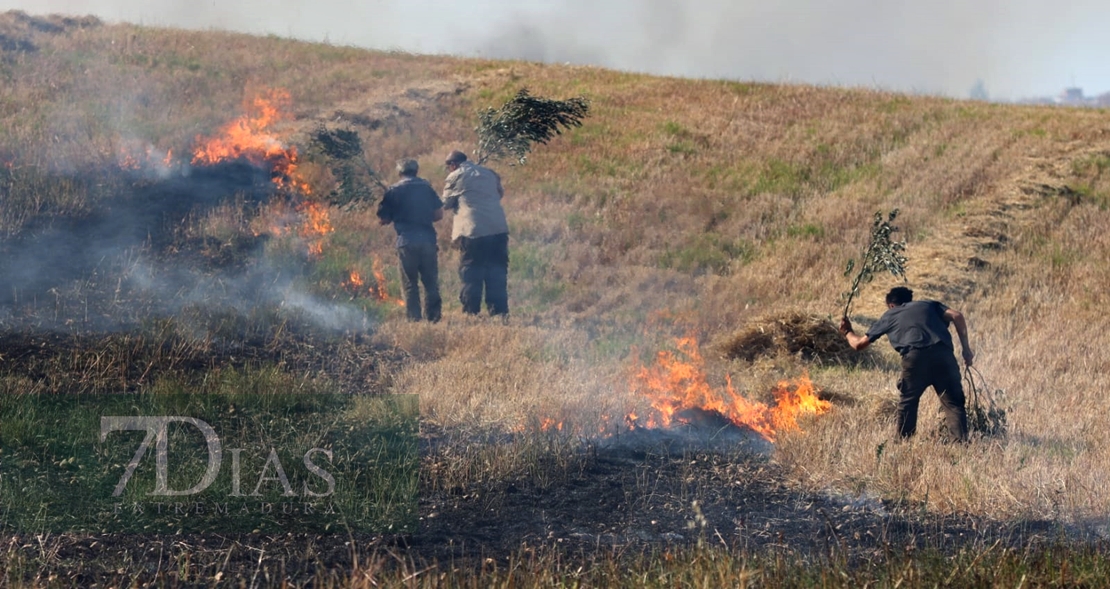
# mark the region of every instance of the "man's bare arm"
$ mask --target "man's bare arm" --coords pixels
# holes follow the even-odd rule
[[[952,309],[947,309],[944,314],[945,321],[954,325],[961,344],[963,358],[967,366],[972,366],[974,357],[974,353],[969,343],[967,326],[965,317],[959,311]]]
[[[869,346],[871,342],[868,336],[864,335],[861,336],[852,332],[850,332],[845,335],[850,346],[856,351],[860,351]]]
[[[860,351],[868,347],[872,343],[867,335],[859,335],[854,332],[851,323],[847,317],[843,317],[839,329],[840,333],[845,336],[849,345],[856,351]]]

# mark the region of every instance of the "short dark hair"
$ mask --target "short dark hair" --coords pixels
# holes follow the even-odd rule
[[[453,150],[447,157],[445,161],[446,164],[459,164],[463,162],[467,161],[468,158],[464,152],[457,150]]]
[[[887,294],[885,300],[887,304],[899,305],[913,301],[913,291],[907,287],[899,286],[891,289]]]
[[[419,169],[419,165],[417,161],[413,159],[402,159],[397,162],[397,170],[400,175],[405,176],[416,176]]]

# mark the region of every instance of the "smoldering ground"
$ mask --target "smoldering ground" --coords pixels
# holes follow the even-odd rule
[[[329,330],[362,331],[369,325],[365,314],[351,306],[322,301],[296,285],[303,271],[294,260],[279,260],[265,254],[270,234],[239,233],[225,239],[183,235],[182,227],[222,206],[249,218],[270,202],[289,198],[273,185],[270,170],[241,159],[204,166],[179,165],[171,169],[90,168],[42,173],[36,183],[41,186],[64,186],[87,197],[85,210],[35,215],[0,241],[0,319],[9,324],[42,327],[79,326],[93,330],[131,328],[154,316],[181,315],[183,310],[204,307],[245,314],[267,307],[283,308]],[[23,180],[18,170],[0,169],[0,190]]]

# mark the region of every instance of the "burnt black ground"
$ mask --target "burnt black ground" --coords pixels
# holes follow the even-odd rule
[[[982,545],[1028,546],[1058,540],[1062,529],[1050,521],[1000,522],[965,514],[938,515],[913,504],[900,504],[871,497],[856,497],[831,491],[815,492],[798,489],[772,458],[748,453],[686,448],[676,449],[591,445],[583,467],[558,484],[542,487],[521,481],[493,484],[483,488],[427,494],[421,501],[422,529],[405,544],[416,554],[441,560],[485,557],[502,558],[525,547],[554,547],[574,553],[640,551],[707,542],[746,552],[776,552],[804,558],[835,556],[854,561],[875,559],[894,551],[931,549],[946,552]]]
[[[45,185],[73,183],[100,205],[88,212],[63,215],[43,214],[32,219],[16,234],[0,240],[0,309],[21,300],[46,299],[50,291],[75,280],[87,279],[105,266],[106,262],[143,246],[160,252],[173,243],[175,231],[192,215],[200,215],[223,203],[238,199],[243,207],[255,208],[276,195],[269,171],[242,159],[207,166],[178,170],[161,177],[150,177],[147,171],[101,170],[50,177],[42,180]]]
[[[775,554],[807,561],[832,558],[849,563],[868,563],[919,550],[947,553],[995,545],[1028,548],[1071,541],[1060,524],[1050,521],[996,521],[968,514],[936,514],[919,505],[800,487],[774,459],[773,448],[753,433],[708,422],[688,431],[637,430],[595,439],[555,438],[550,455],[540,454],[534,472],[444,487],[434,474],[453,456],[444,447],[519,442],[510,435],[479,440],[429,424],[422,424],[422,482],[417,530],[403,535],[309,535],[293,531],[284,535],[40,535],[0,528],[0,567],[26,579],[56,577],[84,587],[94,579],[107,584],[162,579],[187,585],[220,573],[227,579],[269,579],[267,586],[284,577],[297,585],[321,577],[343,579],[355,565],[377,558],[386,566],[423,566],[432,563],[479,567],[489,559],[502,563],[524,554],[557,554],[586,563],[608,557],[666,551],[706,543],[745,554]],[[300,337],[293,330],[276,339],[196,343],[139,334],[64,335],[54,332],[0,334],[0,370],[30,379],[52,379],[63,389],[71,384],[54,371],[85,356],[114,357],[117,363],[103,383],[108,387],[139,388],[161,376],[178,373],[200,374],[214,369],[274,364],[294,373],[327,375],[343,390],[388,390],[388,373],[407,360],[401,353],[373,345],[362,337]],[[97,388],[96,375],[67,375],[73,386]]]
[[[832,558],[859,565],[921,550],[949,553],[995,545],[1030,549],[1059,542],[1061,530],[1049,521],[998,522],[968,515],[936,515],[915,505],[796,490],[780,467],[766,457],[712,452],[654,453],[640,449],[591,447],[581,469],[556,484],[540,487],[522,480],[497,482],[469,489],[424,493],[420,500],[420,528],[413,534],[400,536],[288,535],[106,535],[37,537],[25,534],[7,534],[0,539],[0,566],[20,561],[28,576],[50,574],[79,583],[132,578],[188,581],[181,569],[208,580],[221,572],[224,580],[267,578],[266,586],[283,577],[297,584],[321,577],[344,578],[355,564],[381,559],[384,566],[425,566],[434,562],[455,567],[480,567],[490,559],[504,563],[520,555],[557,553],[587,563],[599,558],[667,551],[704,542],[747,554],[777,554],[807,562]],[[54,556],[43,563],[44,549]]]
[[[851,563],[868,563],[924,549],[946,553],[995,545],[1025,549],[1071,541],[1060,523],[1049,521],[997,521],[968,514],[936,514],[919,505],[827,490],[802,489],[774,459],[773,448],[743,431],[724,437],[711,425],[705,437],[660,435],[653,432],[628,432],[619,437],[571,441],[572,455],[552,456],[544,480],[524,475],[441,489],[430,478],[438,463],[451,458],[437,451],[440,444],[466,444],[462,434],[424,426],[423,486],[419,500],[419,528],[412,534],[387,536],[307,535],[294,532],[283,536],[227,535],[180,536],[68,535],[44,537],[0,531],[0,569],[19,568],[25,578],[54,575],[84,587],[89,581],[170,578],[186,564],[197,573],[249,581],[258,574],[306,583],[319,576],[342,578],[354,565],[372,557],[384,559],[384,566],[423,566],[433,562],[480,567],[488,558],[500,563],[525,553],[557,553],[584,563],[614,555],[638,555],[707,543],[748,554],[779,554],[808,561],[833,557]],[[80,336],[51,332],[0,334],[0,370],[32,380],[59,379],[57,368],[73,358],[116,357],[120,368],[98,380],[95,374],[68,374],[74,386],[86,390],[121,387],[135,391],[165,375],[274,364],[294,374],[324,374],[343,391],[388,390],[388,375],[406,360],[403,354],[371,345],[359,336],[324,340],[287,334],[280,340],[215,341],[186,345],[176,339],[124,333]]]

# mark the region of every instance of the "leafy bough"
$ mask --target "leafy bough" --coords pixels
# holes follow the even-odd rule
[[[845,295],[846,301],[842,316],[847,318],[852,303],[862,285],[872,281],[877,273],[888,271],[896,277],[901,277],[905,282],[905,242],[892,241],[891,235],[899,229],[892,224],[900,211],[894,208],[884,221],[881,211],[875,213],[868,244],[861,257],[858,266],[853,258],[848,261],[844,275],[849,276],[856,270],[850,289]]]
[[[339,185],[333,195],[333,203],[340,205],[351,205],[358,202],[370,202],[374,198],[369,188],[365,186],[355,170],[355,165],[361,168],[370,181],[384,192],[388,188],[377,172],[365,161],[363,144],[357,131],[343,128],[333,129],[320,125],[311,136],[312,146],[335,163],[331,166]]]
[[[545,144],[552,138],[566,128],[581,126],[583,119],[589,115],[589,103],[586,98],[578,97],[562,100],[556,100],[533,96],[523,87],[515,96],[499,108],[488,108],[479,114],[477,160],[480,165],[489,160],[497,160],[510,157],[523,165],[535,143]]]

